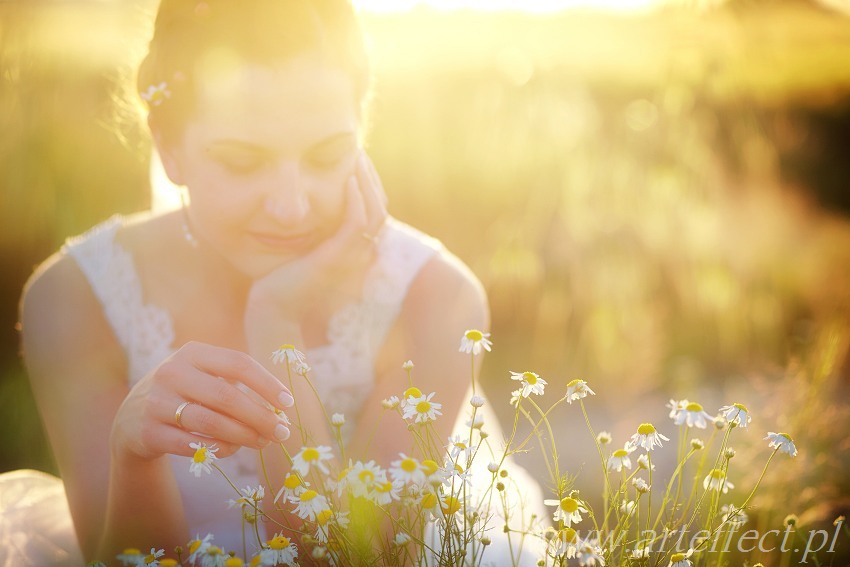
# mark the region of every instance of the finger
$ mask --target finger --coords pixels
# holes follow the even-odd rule
[[[235,445],[251,447],[258,449],[263,448],[269,444],[271,437],[258,434],[254,429],[232,418],[197,403],[191,403],[183,409],[179,427],[186,431],[202,435]],[[281,434],[279,440],[286,440],[289,436],[289,430],[281,424],[281,430],[285,430],[285,434]]]
[[[185,352],[193,366],[199,370],[213,376],[218,376],[233,382],[240,382],[256,393],[274,407],[281,409],[293,406],[294,401],[288,389],[273,375],[258,362],[245,353],[230,349],[190,341],[179,350]]]
[[[222,458],[232,455],[241,447],[236,445],[217,439],[200,436],[176,427],[162,427],[157,429],[157,445],[161,447],[165,453],[189,457],[194,456],[196,449],[190,446],[190,443],[194,443],[203,444],[210,448],[215,450],[213,453],[215,457]]]
[[[257,446],[264,439],[286,440],[290,434],[285,416],[278,415],[275,409],[268,407],[265,400],[251,390],[244,391],[238,387],[241,383],[233,383],[190,366],[175,381],[174,390],[178,397],[171,402],[159,404],[163,408],[159,418],[176,424],[176,413],[169,414],[172,402],[176,409],[183,399],[193,403],[185,408],[181,415],[180,425],[184,428],[244,445]],[[186,415],[196,416],[196,420]]]

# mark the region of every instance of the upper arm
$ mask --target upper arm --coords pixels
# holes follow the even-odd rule
[[[354,442],[361,451],[370,451],[370,456],[386,462],[397,457],[398,451],[409,451],[411,436],[399,416],[381,410],[380,401],[393,395],[398,396],[409,386],[401,364],[410,359],[415,365],[412,372],[413,382],[425,395],[435,391],[434,401],[442,404],[442,415],[433,424],[443,440],[451,433],[457,416],[468,400],[465,395],[471,387],[471,372],[470,355],[458,352],[461,337],[467,329],[475,328],[486,332],[489,325],[489,312],[485,293],[479,281],[460,260],[446,252],[435,256],[422,268],[410,287],[398,319],[389,333],[376,364],[376,384],[364,410]],[[368,434],[378,428],[373,420],[380,420],[381,446],[366,447]],[[480,366],[481,356],[475,358],[476,373]]]
[[[123,354],[86,279],[72,258],[59,254],[47,261],[33,276],[25,287],[21,302],[22,349],[33,392],[63,480],[80,540],[85,550],[97,536],[93,529],[105,514],[109,461],[109,436],[114,416],[127,391],[126,364]]]

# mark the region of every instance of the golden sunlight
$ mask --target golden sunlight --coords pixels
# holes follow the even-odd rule
[[[550,13],[572,8],[587,8],[614,11],[644,11],[660,5],[664,0],[355,0],[355,4],[363,10],[369,12],[385,13],[390,12],[405,12],[417,7],[427,7],[439,10],[451,10],[468,9],[486,11],[518,11],[530,13]]]

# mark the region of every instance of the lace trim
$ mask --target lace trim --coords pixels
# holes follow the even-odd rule
[[[173,352],[174,332],[170,315],[165,309],[158,306],[144,303],[141,285],[132,257],[126,250],[114,241],[118,229],[125,220],[120,216],[116,215],[81,235],[67,240],[61,251],[73,257],[87,278],[93,291],[103,307],[106,318],[128,358],[128,377],[130,385],[134,384],[152,368]]]

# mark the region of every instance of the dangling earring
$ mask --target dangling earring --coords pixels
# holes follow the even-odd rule
[[[181,188],[180,193],[182,220],[182,229],[183,235],[188,244],[193,248],[197,248],[199,246],[199,242],[193,233],[190,227],[188,212],[185,196],[185,190]]]

